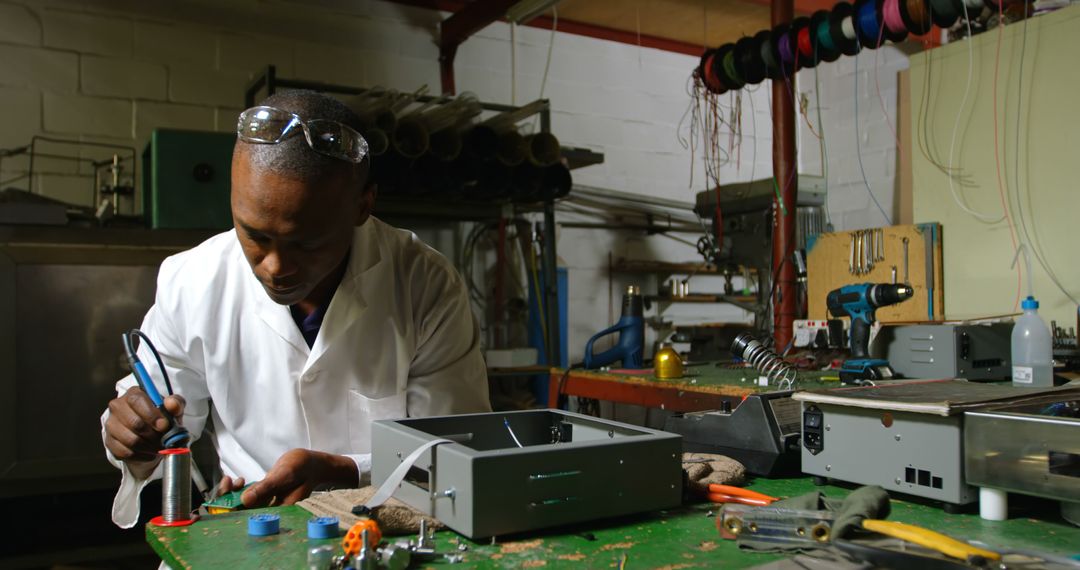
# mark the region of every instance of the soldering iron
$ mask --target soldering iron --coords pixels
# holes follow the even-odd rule
[[[830,292],[827,297],[827,309],[835,316],[847,316],[851,318],[850,331],[850,347],[851,357],[843,363],[839,376],[843,383],[860,383],[866,380],[887,379],[896,376],[887,360],[870,358],[868,349],[871,325],[875,322],[875,310],[881,307],[896,304],[912,297],[914,292],[911,286],[900,284],[882,284],[864,283],[843,286]]]
[[[133,341],[133,337],[139,337],[155,357],[169,395],[174,394],[167,372],[160,355],[146,334],[137,329],[133,329],[129,332],[123,334],[122,338],[128,361],[139,386],[146,394],[157,408],[162,412],[169,424],[169,428],[162,438],[161,443],[164,448],[180,448],[189,446],[190,435],[187,429],[178,423],[172,415],[164,406],[164,400],[137,354]]]

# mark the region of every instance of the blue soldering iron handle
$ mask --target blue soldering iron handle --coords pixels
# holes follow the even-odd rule
[[[128,357],[138,384],[143,391],[163,414],[169,423],[169,428],[162,438],[162,447],[169,448],[186,447],[190,439],[190,435],[184,426],[180,425],[164,405],[164,400],[142,362],[136,358]]]
[[[147,395],[156,407],[163,409],[164,405],[164,400],[141,361],[135,360],[132,365],[136,379],[141,388]]]

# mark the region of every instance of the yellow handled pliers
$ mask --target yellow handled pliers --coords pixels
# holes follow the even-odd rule
[[[921,527],[893,521],[867,519],[862,521],[862,527],[866,530],[907,541],[936,551],[950,557],[970,562],[980,559],[991,561],[1001,560],[1000,553],[973,546],[937,532]]]

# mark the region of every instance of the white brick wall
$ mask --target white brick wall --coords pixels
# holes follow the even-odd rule
[[[0,4],[0,37],[6,43],[33,45],[40,45],[42,33],[41,23],[36,15],[26,7],[10,4]]]
[[[133,114],[133,102],[125,100],[86,97],[75,95],[64,95],[45,92],[44,97],[44,130],[48,132],[72,135],[86,134],[122,138],[132,136]]]
[[[895,47],[887,46],[879,50],[865,50],[855,57],[843,57],[832,63],[824,63],[818,67],[818,81],[821,91],[821,112],[829,161],[829,208],[832,222],[838,231],[887,225],[885,218],[871,200],[859,166],[857,151],[861,150],[862,162],[870,188],[890,219],[895,217],[894,197],[896,185],[897,147],[893,132],[886,121],[886,111],[893,129],[897,129],[897,73],[909,66],[907,56]],[[807,128],[800,116],[800,171],[819,175],[822,171],[818,139]],[[817,127],[816,98],[813,70],[799,72],[798,90],[809,98],[809,121]],[[855,129],[855,101],[856,57],[858,77],[858,140]]]
[[[133,40],[133,25],[131,19],[86,14],[56,10],[45,10],[43,15],[44,23],[44,44],[49,47],[91,54],[117,56],[131,56]]]
[[[85,55],[80,58],[80,84],[81,92],[86,95],[159,100],[164,100],[166,96],[167,75],[165,66],[159,64],[123,59]]]

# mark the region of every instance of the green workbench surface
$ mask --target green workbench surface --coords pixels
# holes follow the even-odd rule
[[[462,541],[468,545],[463,564],[432,563],[423,567],[446,566],[453,568],[615,568],[625,555],[627,569],[663,568],[750,567],[777,559],[778,555],[741,552],[734,543],[720,538],[715,525],[717,505],[703,504],[668,511],[602,521],[492,541],[473,542],[447,530],[436,534],[438,550],[458,553],[457,547]],[[266,568],[303,569],[308,547],[319,544],[337,544],[338,540],[309,541],[306,537],[306,522],[311,515],[297,506],[237,512],[207,517],[188,527],[168,528],[146,526],[148,544],[173,568]],[[1080,553],[1080,529],[1061,520],[1053,503],[1014,496],[1012,519],[1004,522],[984,521],[974,514],[950,515],[935,506],[893,499],[890,520],[912,523],[962,538],[1004,547],[1030,549],[1068,555]],[[830,496],[845,496],[850,489],[832,486],[814,487],[810,478],[772,480],[758,479],[749,488],[775,496],[786,497],[820,489]],[[281,535],[257,538],[247,536],[247,518],[255,512],[274,512],[281,515]],[[1038,511],[1040,518],[1023,518],[1026,510]]]

